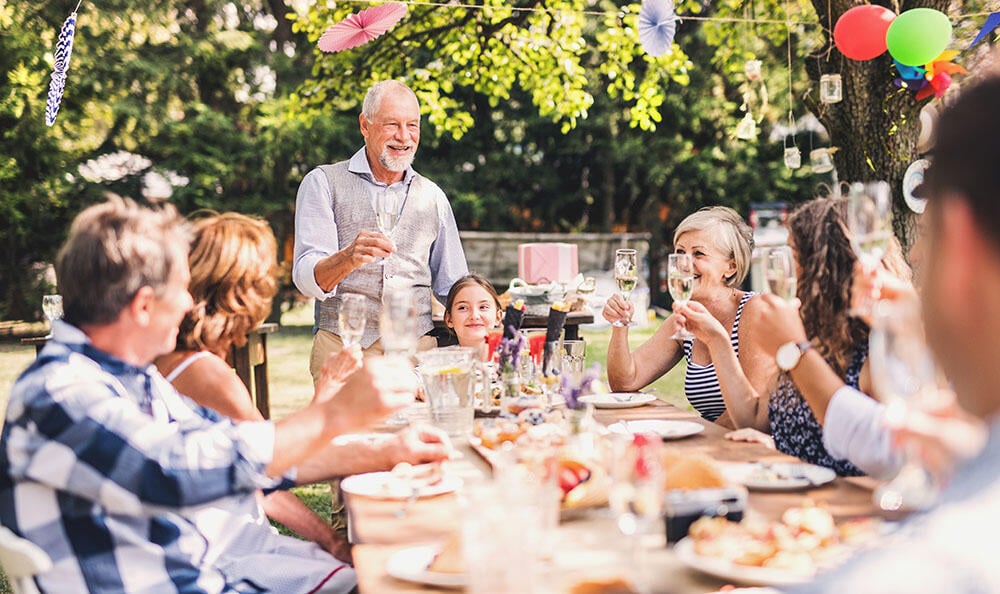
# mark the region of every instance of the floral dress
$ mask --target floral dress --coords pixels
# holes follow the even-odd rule
[[[779,451],[797,457],[806,462],[833,469],[839,476],[857,476],[865,474],[846,459],[834,459],[824,446],[822,428],[808,404],[790,378],[788,374],[783,372],[779,377],[777,389],[771,395],[768,406],[770,429],[776,447]],[[846,384],[857,389],[862,366],[867,357],[867,345],[863,344],[857,347],[843,379]]]

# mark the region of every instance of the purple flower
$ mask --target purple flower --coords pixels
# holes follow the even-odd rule
[[[577,410],[584,408],[584,403],[580,402],[580,397],[592,393],[593,384],[598,380],[600,369],[600,365],[595,363],[583,375],[576,378],[571,377],[571,374],[564,374],[561,381],[560,391],[564,398],[567,408]]]
[[[524,341],[523,335],[512,326],[507,326],[513,335],[513,338],[502,337],[498,351],[498,356],[500,369],[504,371],[513,371],[517,369],[521,351]]]

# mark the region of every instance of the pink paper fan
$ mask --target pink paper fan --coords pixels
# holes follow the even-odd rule
[[[333,25],[325,31],[318,41],[318,47],[325,52],[336,52],[360,46],[382,35],[403,18],[407,11],[406,5],[401,3],[389,3],[371,7],[350,15],[343,20]]]

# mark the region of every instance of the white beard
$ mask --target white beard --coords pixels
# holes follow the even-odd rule
[[[398,158],[392,157],[387,149],[383,149],[379,157],[380,164],[388,170],[394,172],[404,172],[412,165],[415,155],[415,151],[411,151],[406,155]]]

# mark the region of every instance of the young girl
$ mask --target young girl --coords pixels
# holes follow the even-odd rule
[[[502,320],[502,311],[497,293],[490,281],[477,274],[469,274],[456,281],[450,290],[446,300],[444,319],[445,325],[456,335],[460,346],[480,348],[482,361],[488,361],[491,355],[486,340],[490,331],[499,326]]]

